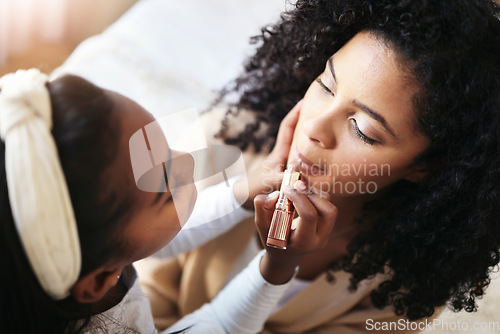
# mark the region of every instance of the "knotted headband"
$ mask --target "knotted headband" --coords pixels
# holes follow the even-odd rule
[[[76,222],[65,178],[62,170],[54,139],[51,133],[52,123],[52,113],[49,93],[46,84],[49,78],[35,69],[17,71],[15,74],[8,74],[0,78],[0,137],[5,143],[5,164],[8,190],[11,210],[18,233],[31,266],[43,289],[54,299],[62,299],[68,296],[71,288],[77,280],[81,269],[81,252]]]

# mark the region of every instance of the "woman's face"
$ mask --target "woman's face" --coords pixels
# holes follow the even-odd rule
[[[191,213],[198,194],[193,179],[194,161],[191,155],[169,149],[164,135],[147,136],[148,129],[160,129],[156,124],[149,124],[155,121],[152,115],[135,102],[117,93],[109,92],[113,100],[115,112],[119,113],[121,129],[121,136],[120,151],[109,173],[110,181],[130,197],[134,199],[131,210],[132,214],[123,230],[122,237],[128,247],[128,258],[122,260],[127,264],[151,255],[163,247],[176,235]],[[148,191],[141,190],[135,180],[131,155],[130,139],[137,131],[146,134],[146,140],[149,147],[161,148],[154,150],[154,159],[164,164],[148,173]],[[149,159],[151,152],[144,152]],[[168,177],[167,188],[165,188],[165,181]]]
[[[428,145],[428,139],[415,130],[416,119],[412,99],[419,88],[409,74],[404,72],[398,62],[394,51],[371,33],[361,31],[328,60],[324,71],[310,86],[304,98],[288,161],[301,160],[304,179],[313,187],[330,194],[334,203],[344,198],[352,199],[356,196],[368,197],[402,179],[418,182],[423,175],[412,162]]]

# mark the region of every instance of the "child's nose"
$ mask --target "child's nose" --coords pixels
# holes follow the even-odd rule
[[[172,150],[172,158],[173,156],[172,162],[176,165],[171,167],[177,170],[176,174],[181,178],[183,182],[179,182],[179,184],[184,184],[185,186],[186,182],[190,183],[194,182],[193,176],[195,161],[192,155],[186,152],[181,152]]]

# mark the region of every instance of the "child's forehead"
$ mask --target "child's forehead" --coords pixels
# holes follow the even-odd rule
[[[110,91],[106,91],[113,101],[113,109],[115,126],[119,133],[120,143],[118,147],[118,152],[115,152],[116,156],[115,160],[109,168],[108,181],[114,182],[135,184],[130,152],[130,141],[133,136],[138,134],[143,136],[143,143],[145,138],[148,146],[151,145],[163,148],[155,150],[159,153],[163,155],[157,159],[166,160],[168,154],[168,146],[163,135],[155,126],[155,120],[153,116],[138,104],[132,100],[118,93]],[[144,137],[143,132],[146,127],[149,129],[149,136]],[[142,158],[150,159],[149,155]]]

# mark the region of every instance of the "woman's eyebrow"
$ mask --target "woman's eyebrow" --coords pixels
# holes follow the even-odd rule
[[[334,82],[338,82],[337,81],[334,68],[333,63],[333,57],[330,57],[328,60],[328,65],[332,75]]]
[[[371,118],[379,122],[387,131],[390,134],[395,138],[397,138],[394,132],[390,126],[387,123],[385,119],[381,114],[376,112],[372,109],[356,100],[353,100],[352,103],[369,115]],[[333,57],[328,58],[328,65],[335,83],[337,80],[335,73],[333,61]]]
[[[367,114],[373,119],[379,122],[387,131],[390,134],[395,138],[397,138],[390,126],[387,123],[384,117],[372,109],[356,100],[353,100],[352,103],[362,110]]]

